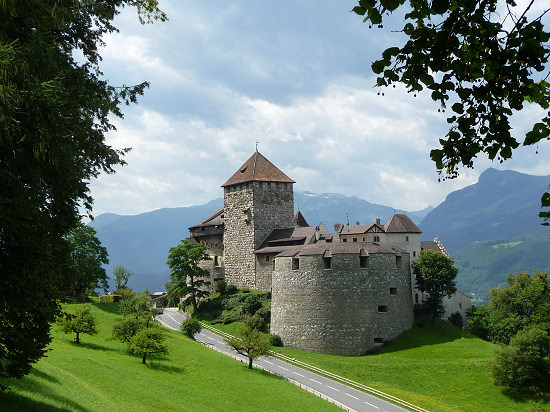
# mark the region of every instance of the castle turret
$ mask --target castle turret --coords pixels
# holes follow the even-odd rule
[[[256,151],[224,185],[224,247],[225,277],[228,283],[241,287],[257,288],[256,269],[256,259],[254,252],[273,229],[294,227],[294,210],[293,187],[294,181],[287,176],[260,153]]]

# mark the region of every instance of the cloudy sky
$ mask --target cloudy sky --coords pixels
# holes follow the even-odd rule
[[[116,148],[131,147],[132,151],[126,156],[127,166],[118,168],[116,175],[103,175],[91,183],[95,216],[105,212],[136,214],[161,208],[202,204],[223,195],[220,187],[253,153],[258,141],[258,150],[296,182],[295,190],[319,193],[339,193],[404,210],[418,210],[441,203],[448,193],[474,183],[487,167],[510,169],[537,175],[550,175],[549,145],[523,149],[516,153],[513,160],[500,165],[480,158],[474,170],[464,169],[458,179],[440,182],[429,153],[447,131],[445,118],[426,93],[415,97],[399,88],[385,90],[384,96],[378,95],[370,64],[380,56],[381,51],[399,41],[399,36],[388,29],[369,28],[360,17],[350,12],[357,2],[326,0],[281,0],[273,2],[161,0],[161,7],[169,16],[169,22],[140,26],[134,9],[125,11],[114,21],[121,33],[105,37],[102,68],[106,77],[114,86],[135,84],[147,80],[152,84],[137,106],[126,108],[124,121],[116,120],[118,131],[109,135],[108,143]],[[513,127],[520,133],[542,113],[529,108],[514,119]],[[401,29],[402,23],[397,21],[394,29]]]

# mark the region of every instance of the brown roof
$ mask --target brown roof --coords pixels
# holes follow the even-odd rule
[[[222,187],[253,181],[273,182],[292,183],[296,183],[286,175],[262,155],[256,151],[235,173],[227,182],[222,185]]]
[[[286,228],[274,229],[255,252],[259,254],[268,253],[279,253],[289,248],[295,247],[295,245],[299,245],[301,247],[315,241],[315,235],[316,227],[298,227],[296,228]]]
[[[384,228],[386,232],[401,233],[423,233],[418,227],[409,217],[404,214],[395,214],[385,223]]]
[[[209,226],[219,226],[224,224],[224,218],[223,216],[224,208],[221,208],[206,218],[194,225],[189,228],[189,229],[200,228],[198,227]]]
[[[384,230],[380,225],[374,224],[368,224],[366,225],[347,225],[343,226],[340,232],[341,235],[364,234],[370,231],[371,232],[375,232],[374,228],[377,227],[383,232]]]
[[[295,226],[300,227],[309,227],[309,225],[299,210],[294,217]]]
[[[327,251],[329,251],[331,255],[340,254],[358,254],[362,253],[362,255],[375,254],[394,254],[398,255],[407,254],[403,249],[396,247],[383,246],[370,242],[350,242],[346,243],[317,243],[306,245],[289,247],[277,256],[283,257],[294,256],[297,254],[301,256],[314,255],[323,255]]]

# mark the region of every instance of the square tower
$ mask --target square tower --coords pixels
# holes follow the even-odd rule
[[[226,281],[239,287],[258,288],[256,278],[256,259],[254,252],[273,229],[280,228],[289,228],[294,226],[294,210],[293,187],[294,181],[258,152],[255,152],[224,185],[224,247],[225,277]]]

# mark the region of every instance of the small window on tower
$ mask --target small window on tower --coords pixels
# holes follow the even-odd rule
[[[397,295],[397,288],[393,287],[391,288],[390,289],[390,295]]]
[[[299,268],[299,257],[296,257],[292,258],[292,270],[298,270]]]
[[[353,238],[353,242],[357,242],[357,238]]]
[[[407,235],[406,237],[406,241],[409,241],[409,237]]]
[[[384,342],[384,338],[380,337],[375,337],[374,339],[374,343],[377,344],[383,344]]]
[[[380,242],[380,237],[378,236],[374,236],[374,242]]]
[[[378,306],[378,312],[380,313],[384,313],[388,312],[388,307],[384,305],[380,306]]]
[[[219,261],[219,257],[218,256],[214,256],[214,266],[219,267],[220,265]]]
[[[402,257],[400,256],[396,256],[396,268],[398,268],[398,269],[402,267]]]
[[[268,262],[270,261],[270,256],[268,255],[265,256],[265,261]]]
[[[360,268],[368,268],[368,256],[360,256]]]
[[[343,238],[343,242],[347,242],[347,238]]]

